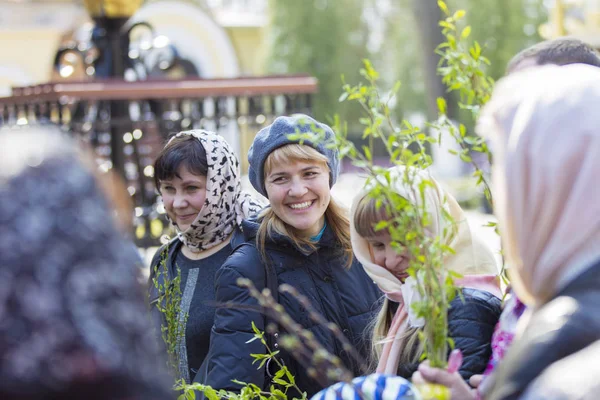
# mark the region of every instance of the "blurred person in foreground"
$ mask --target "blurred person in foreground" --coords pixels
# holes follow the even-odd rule
[[[533,67],[544,65],[556,65],[585,64],[596,67],[600,67],[600,56],[597,51],[582,41],[574,38],[567,37],[544,41],[527,48],[515,55],[507,65],[507,75],[523,71]],[[518,297],[510,290],[505,301],[504,308],[492,339],[492,355],[483,376],[475,375],[469,382],[474,387],[478,387],[482,380],[487,380],[487,385],[491,382],[486,378],[492,375],[497,365],[503,358],[514,338],[518,321],[527,308]],[[449,386],[456,385],[463,388],[463,382],[457,380],[453,383],[448,383]],[[486,385],[479,390],[484,391]],[[476,393],[472,393],[475,398]]]
[[[512,282],[516,295],[529,307],[519,322],[514,341],[490,378],[482,383],[481,397],[488,400],[529,399],[596,399],[598,369],[588,362],[578,362],[599,353],[597,347],[600,337],[600,309],[596,306],[600,301],[600,187],[597,180],[600,167],[600,113],[600,70],[586,65],[570,65],[565,67],[547,66],[528,70],[501,80],[479,121],[479,131],[493,138],[497,149],[494,170],[494,187],[499,223]],[[454,385],[458,380],[447,372],[422,365],[413,379],[419,381],[425,379],[452,387],[453,399],[470,399],[475,397],[466,385]]]
[[[597,51],[582,41],[574,38],[564,37],[545,41],[538,43],[523,50],[518,53],[509,61],[506,71],[507,75],[532,67],[544,65],[567,65],[579,63],[593,66],[600,67],[600,57]]]
[[[50,127],[0,131],[0,272],[0,399],[79,399],[106,400],[171,399],[170,378],[164,372],[165,360],[161,357],[153,334],[142,287],[137,283],[135,266],[140,258],[115,222],[114,205],[123,212],[127,201],[109,181],[93,175],[93,162],[82,155],[75,146],[55,129]]]

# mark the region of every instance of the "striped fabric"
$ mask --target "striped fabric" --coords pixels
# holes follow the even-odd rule
[[[350,383],[341,382],[321,391],[312,397],[311,400],[413,400],[422,400],[418,392],[409,381],[401,377],[379,374],[373,374],[363,377],[356,378]]]

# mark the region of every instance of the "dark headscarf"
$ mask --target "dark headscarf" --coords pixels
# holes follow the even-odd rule
[[[135,249],[115,226],[111,209],[93,176],[83,164],[72,143],[53,130],[37,132],[28,131],[4,132],[0,131],[0,267],[0,399],[165,399],[172,398],[169,377],[163,373],[165,365],[154,338],[142,289],[137,282],[134,267],[139,261]]]

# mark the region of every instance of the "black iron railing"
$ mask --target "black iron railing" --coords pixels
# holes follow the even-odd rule
[[[170,133],[188,129],[202,128],[215,131],[225,136],[239,152],[243,172],[247,169],[245,156],[256,132],[279,115],[311,112],[311,95],[317,91],[317,79],[307,76],[272,76],[228,79],[155,80],[134,82],[119,80],[50,83],[28,87],[13,88],[13,96],[0,99],[0,126],[33,125],[43,123],[53,123],[81,139],[94,149],[99,167],[104,170],[114,169],[124,178],[135,205],[135,237],[140,248],[157,245],[167,226],[162,209],[158,203],[153,181],[152,161]]]

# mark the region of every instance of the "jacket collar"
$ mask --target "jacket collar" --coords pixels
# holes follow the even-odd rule
[[[261,219],[257,217],[254,217],[249,219],[245,219],[242,223],[242,228],[245,240],[248,241],[255,242]],[[307,254],[305,250],[298,248],[289,237],[275,232],[267,238],[267,244],[276,246],[291,247],[299,251],[304,254]],[[339,243],[333,231],[328,223],[322,236],[318,243],[318,247],[321,248],[327,247],[332,248],[339,247]]]

